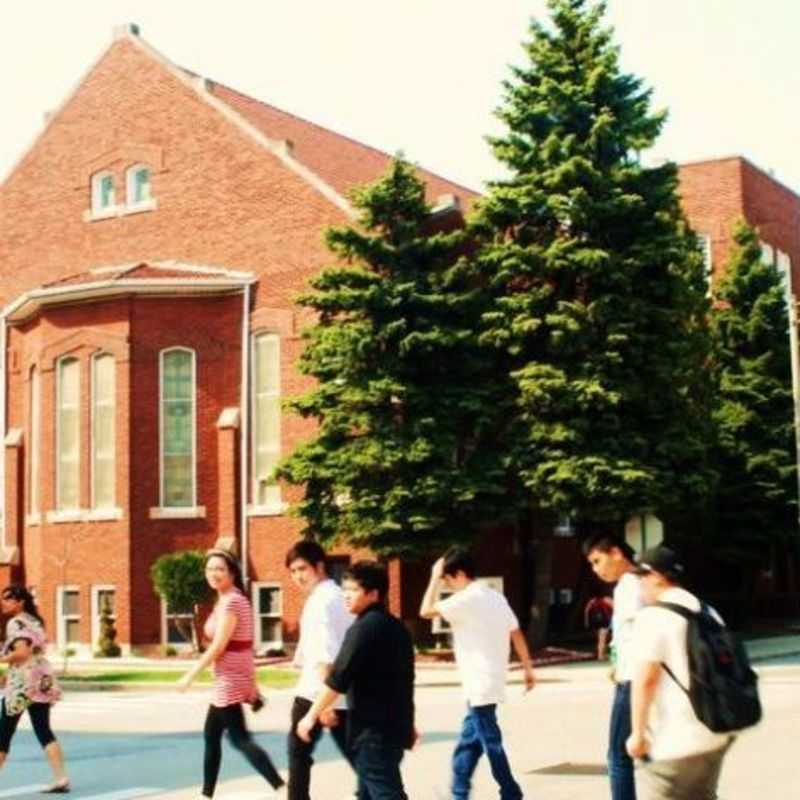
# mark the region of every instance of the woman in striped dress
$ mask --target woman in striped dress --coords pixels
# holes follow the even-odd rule
[[[284,797],[284,782],[266,752],[254,742],[246,727],[242,703],[252,703],[258,696],[253,655],[253,620],[252,609],[245,595],[240,564],[227,550],[213,549],[206,555],[205,568],[206,579],[218,596],[213,612],[207,621],[204,632],[211,643],[201,658],[178,682],[178,690],[185,691],[202,671],[213,664],[214,674],[213,698],[207,714],[204,731],[205,744],[203,797],[213,797],[221,762],[221,738],[226,729],[232,742],[273,788],[276,797]]]

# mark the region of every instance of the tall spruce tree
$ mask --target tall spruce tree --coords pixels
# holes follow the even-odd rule
[[[503,474],[498,449],[491,444],[499,405],[490,372],[494,361],[478,344],[478,327],[487,296],[475,284],[471,264],[465,257],[464,230],[442,230],[425,201],[424,186],[409,163],[397,158],[383,178],[353,194],[352,202],[359,215],[359,226],[330,228],[326,235],[327,245],[341,260],[312,281],[312,290],[298,301],[317,314],[318,323],[306,332],[307,342],[299,370],[317,380],[314,389],[290,404],[297,412],[319,424],[314,439],[300,445],[278,470],[279,476],[306,489],[296,511],[307,521],[307,532],[325,542],[341,539],[386,554],[424,552],[448,542],[468,540],[482,520],[495,519],[503,507]]]
[[[645,167],[638,156],[655,142],[666,116],[650,111],[650,93],[638,79],[621,71],[611,31],[601,26],[606,4],[579,0],[548,0],[553,25],[532,22],[525,48],[527,63],[514,69],[498,113],[508,133],[490,140],[497,158],[508,168],[509,178],[493,182],[473,221],[473,231],[482,243],[478,259],[495,298],[483,338],[503,353],[519,409],[506,435],[514,473],[520,477],[534,509],[568,513],[590,520],[620,520],[632,513],[651,509],[658,513],[704,498],[711,475],[706,467],[708,424],[706,361],[708,356],[707,305],[701,255],[679,207],[675,164]]]
[[[734,232],[735,245],[725,274],[715,292],[716,306],[712,315],[718,385],[714,416],[717,437],[716,463],[720,476],[716,508],[720,553],[763,562],[770,556],[770,545],[797,533],[797,481],[789,334],[785,288],[777,268],[763,261],[757,230],[740,221]]]

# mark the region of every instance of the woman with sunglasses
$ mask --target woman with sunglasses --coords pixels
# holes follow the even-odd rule
[[[4,645],[0,657],[0,662],[8,665],[0,719],[0,769],[6,761],[10,745],[23,712],[27,709],[35,733],[49,761],[55,780],[50,786],[44,789],[43,793],[65,793],[70,791],[70,783],[65,768],[63,752],[50,727],[50,706],[60,698],[61,693],[54,677],[52,668],[44,655],[46,644],[44,625],[32,595],[24,586],[10,585],[0,593],[0,608],[4,616],[8,618]]]
[[[239,562],[227,550],[213,549],[206,554],[205,575],[210,587],[217,592],[217,601],[204,629],[205,636],[211,642],[204,654],[178,682],[178,690],[185,691],[202,671],[213,664],[214,674],[213,698],[207,714],[204,730],[205,744],[203,798],[213,797],[221,764],[221,738],[226,729],[232,743],[271,786],[277,797],[285,797],[285,784],[268,755],[252,738],[246,727],[242,703],[254,703],[260,700],[256,684],[253,650],[253,613],[245,593]]]

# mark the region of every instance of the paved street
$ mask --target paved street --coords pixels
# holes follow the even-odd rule
[[[54,719],[69,759],[76,800],[134,800],[147,797],[174,800],[196,797],[202,757],[201,727],[207,698],[203,691],[184,695],[153,692],[71,692],[55,711]],[[533,694],[523,698],[520,686],[512,686],[502,717],[511,760],[530,800],[608,800],[602,759],[610,687],[598,667],[540,669],[540,684]],[[797,723],[800,714],[800,664],[797,659],[785,659],[761,667],[763,694],[767,711],[766,723],[737,743],[726,765],[721,788],[721,800],[787,800],[800,794],[795,759]],[[424,734],[423,744],[403,762],[411,800],[436,800],[437,790],[447,786],[449,756],[459,725],[462,708],[458,691],[450,687],[418,689],[418,723]],[[0,798],[34,798],[40,785],[49,779],[47,767],[26,722],[15,740],[7,767],[0,775]],[[285,768],[284,731],[291,694],[272,692],[268,708],[250,719],[261,743],[270,751],[281,769]],[[320,748],[315,775],[315,800],[345,800],[354,781],[327,739]],[[226,747],[219,800],[254,800],[267,796],[241,757]],[[480,766],[474,793],[475,800],[489,800],[497,796],[485,765]]]

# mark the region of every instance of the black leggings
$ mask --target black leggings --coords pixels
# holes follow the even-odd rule
[[[202,794],[206,797],[213,797],[220,769],[222,752],[221,743],[223,733],[227,729],[231,741],[235,748],[242,752],[253,767],[276,789],[283,785],[284,781],[278,773],[267,753],[254,742],[247,729],[241,704],[236,704],[224,707],[209,706],[204,729],[205,746],[204,767],[204,782]]]
[[[27,707],[35,735],[43,749],[56,740],[50,725],[50,703],[33,703]],[[13,737],[15,733],[22,714],[12,716],[6,715],[5,702],[3,700],[0,716],[0,753],[7,754]]]

